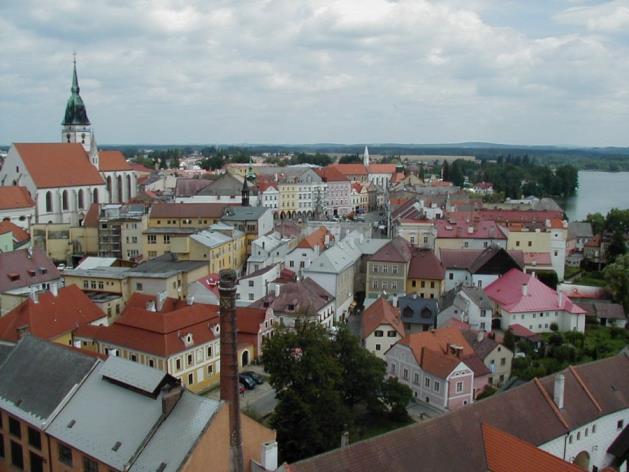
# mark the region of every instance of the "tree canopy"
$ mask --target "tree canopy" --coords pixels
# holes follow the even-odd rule
[[[325,328],[315,323],[303,323],[291,330],[281,328],[271,337],[264,340],[263,362],[270,375],[270,383],[276,391],[278,404],[271,418],[271,426],[276,429],[282,460],[292,462],[339,447],[343,432],[352,429],[355,408],[376,412],[383,412],[398,417],[406,417],[406,407],[412,396],[410,389],[394,380],[385,380],[385,363],[363,348],[358,338],[351,334],[347,327],[340,327],[334,336]]]
[[[610,290],[616,302],[623,304],[625,310],[629,310],[629,254],[625,254],[617,256],[613,263],[607,265],[603,271],[604,277],[607,282],[608,289]]]

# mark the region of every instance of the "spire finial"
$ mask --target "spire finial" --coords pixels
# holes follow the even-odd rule
[[[71,91],[76,94],[78,94],[80,89],[79,89],[77,73],[76,66],[76,51],[74,51],[73,54],[73,75],[72,86]]]

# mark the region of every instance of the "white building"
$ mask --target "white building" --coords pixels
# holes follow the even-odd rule
[[[237,302],[239,306],[246,306],[263,297],[268,294],[270,284],[280,276],[281,269],[280,264],[274,264],[262,268],[239,279],[237,287]]]

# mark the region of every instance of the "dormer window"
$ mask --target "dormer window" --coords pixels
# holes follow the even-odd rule
[[[19,280],[20,276],[18,273],[8,273],[7,276],[10,279],[8,280],[14,281]]]
[[[294,311],[295,309],[295,305],[293,304],[288,304],[288,310],[290,311]]]

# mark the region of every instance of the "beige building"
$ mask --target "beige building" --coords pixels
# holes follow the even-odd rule
[[[364,347],[370,352],[374,354],[381,359],[385,360],[385,353],[395,344],[405,336],[405,332],[403,324],[400,319],[400,311],[382,296],[364,310],[361,316],[361,336]]]
[[[406,283],[408,275],[409,264],[412,256],[412,247],[406,240],[398,236],[392,240],[367,259],[366,294],[367,298],[375,298],[384,292],[395,295],[404,293],[406,290]]]

